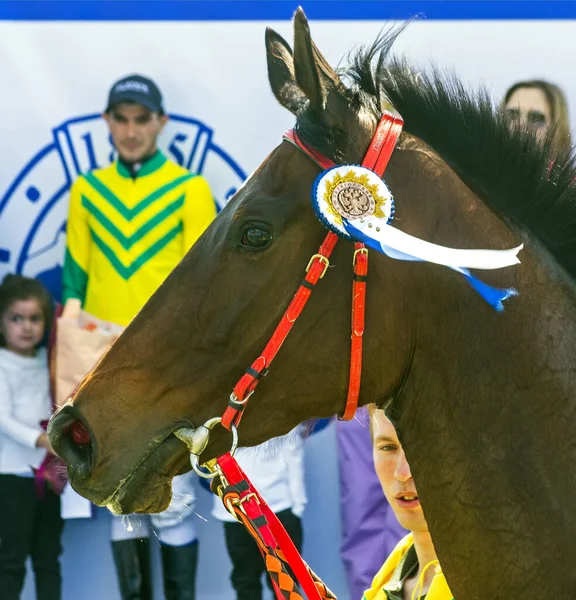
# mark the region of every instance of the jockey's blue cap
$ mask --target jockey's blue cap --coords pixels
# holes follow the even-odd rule
[[[109,93],[107,107],[105,112],[109,112],[113,108],[121,103],[134,103],[142,106],[154,112],[163,114],[162,95],[157,85],[150,78],[135,74],[123,78],[115,83],[113,85]]]

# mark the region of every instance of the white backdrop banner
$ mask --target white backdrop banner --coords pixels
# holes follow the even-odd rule
[[[261,2],[259,6],[284,5],[285,21],[178,21],[24,20],[21,7],[15,21],[0,21],[0,55],[3,67],[3,93],[0,98],[0,121],[4,145],[3,167],[0,173],[0,276],[9,271],[40,277],[57,296],[64,243],[69,186],[80,172],[110,163],[114,155],[104,120],[99,116],[112,82],[134,71],[153,77],[162,89],[171,119],[161,139],[161,148],[175,161],[206,176],[221,207],[246,177],[279,142],[282,132],[294,122],[292,116],[277,104],[268,88],[264,46],[264,26],[271,25],[289,40],[293,37],[289,19],[296,4]],[[511,20],[469,21],[433,19],[413,22],[399,39],[395,49],[423,66],[432,61],[453,69],[470,85],[487,84],[497,99],[515,79],[542,77],[557,83],[565,90],[572,106],[576,100],[576,81],[572,76],[576,22],[569,20]],[[355,20],[311,20],[314,39],[334,65],[352,48],[372,41],[386,24],[383,20],[362,20],[354,7],[368,3],[338,2],[338,15],[346,4]],[[1,3],[10,6],[59,5],[62,17],[78,18],[78,6],[109,5],[172,6],[171,2],[78,2],[54,3],[47,2]],[[230,5],[245,5],[254,12],[253,2],[212,3],[221,6],[220,19],[225,19]],[[524,4],[540,5],[544,3],[490,2],[486,5]],[[189,15],[191,5],[205,6],[202,2],[182,3]],[[459,6],[466,3],[421,3]]]
[[[140,73],[154,78],[162,90],[171,119],[161,138],[161,149],[175,161],[206,176],[220,207],[279,142],[284,131],[293,124],[293,117],[276,103],[267,82],[264,37],[267,24],[292,41],[291,16],[298,2],[228,1],[25,1],[0,1],[0,59],[3,67],[0,118],[3,148],[0,176],[0,279],[7,271],[40,277],[58,298],[70,186],[79,173],[108,164],[115,156],[101,113],[111,84],[127,74]],[[486,84],[497,101],[509,85],[520,79],[545,78],[561,86],[574,108],[576,92],[573,63],[576,46],[576,3],[547,0],[526,2],[349,1],[303,2],[316,43],[335,66],[352,48],[371,43],[387,24],[386,20],[422,14],[399,38],[394,50],[423,67],[432,62],[454,70],[468,87]],[[309,503],[305,516],[305,557],[343,600],[348,598],[340,557],[339,507],[324,498],[338,496],[335,437],[328,431],[307,457]],[[64,598],[118,599],[108,545],[108,524],[96,519],[71,522],[64,544]],[[198,582],[199,598],[221,600],[233,598],[225,573],[229,568],[219,526],[198,520],[202,544]],[[99,560],[90,560],[90,579],[86,582],[86,556],[82,538],[98,545]],[[198,512],[208,515],[208,496],[199,496]],[[34,590],[28,585],[23,600],[32,599]]]

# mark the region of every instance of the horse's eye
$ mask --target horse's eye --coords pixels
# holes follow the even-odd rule
[[[243,246],[255,249],[263,249],[269,244],[272,238],[271,232],[254,226],[251,226],[243,231],[241,242]]]

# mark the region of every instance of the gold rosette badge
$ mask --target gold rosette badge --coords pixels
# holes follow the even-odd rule
[[[378,185],[370,182],[367,173],[357,173],[350,169],[347,173],[336,172],[331,180],[326,179],[325,184],[324,199],[326,208],[338,225],[342,225],[342,217],[351,220],[373,216],[377,218],[385,218],[384,208],[388,200],[379,194]]]

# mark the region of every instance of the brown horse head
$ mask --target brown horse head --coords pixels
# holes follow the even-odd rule
[[[384,177],[396,198],[395,227],[425,240],[451,247],[503,249],[527,242],[520,266],[481,275],[490,284],[516,287],[521,295],[497,314],[453,271],[437,265],[401,262],[371,252],[365,335],[365,361],[360,402],[384,405],[396,424],[412,468],[439,557],[457,599],[573,597],[576,573],[570,566],[576,558],[576,448],[566,440],[576,439],[574,412],[576,300],[572,278],[576,270],[574,169],[563,156],[552,166],[533,134],[510,128],[484,95],[469,95],[454,78],[417,72],[405,63],[387,58],[394,35],[357,54],[348,70],[338,75],[315,46],[301,10],[294,17],[294,53],[279,35],[268,29],[266,43],[270,85],[278,101],[295,115],[298,134],[310,146],[338,163],[360,163],[384,108],[393,105],[405,119],[405,128]],[[92,501],[121,513],[161,511],[169,503],[171,477],[189,468],[187,449],[173,434],[179,427],[195,427],[223,413],[233,386],[264,347],[297,288],[307,264],[326,233],[311,209],[310,192],[319,168],[293,145],[282,141],[252,175],[121,336],[71,400],[50,422],[50,442],[66,461],[72,486]],[[307,419],[343,412],[349,372],[352,243],[344,240],[337,245],[329,268],[246,409],[240,428],[241,445],[253,445],[285,432]],[[230,435],[217,427],[202,458],[209,459],[229,449]],[[80,424],[89,432],[90,443],[77,444],[71,432]]]

